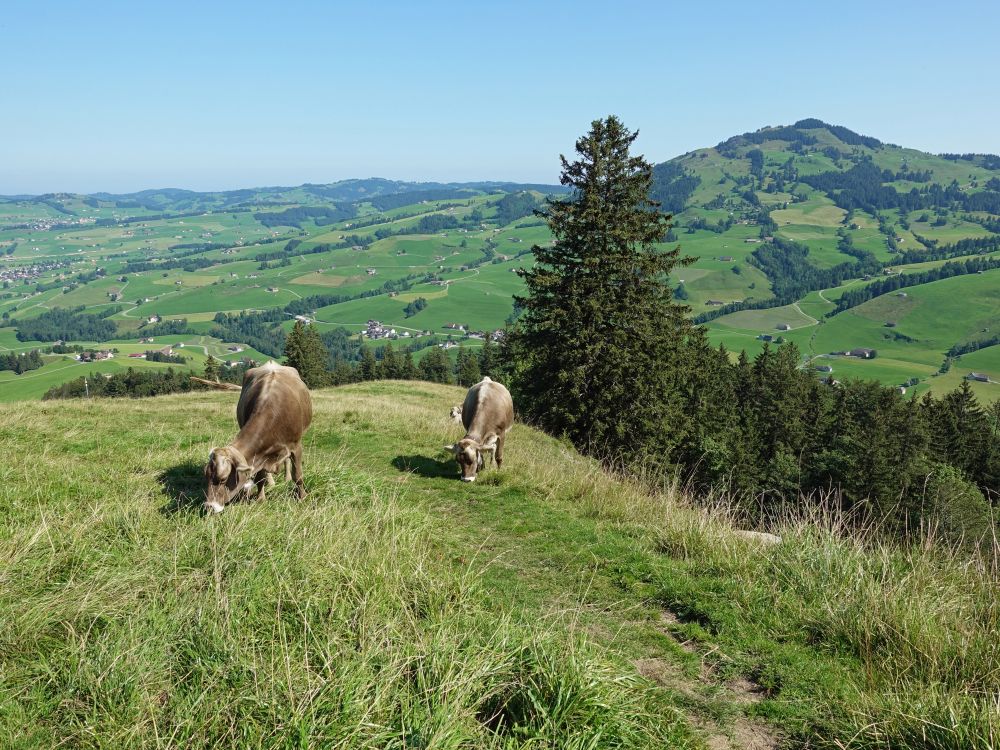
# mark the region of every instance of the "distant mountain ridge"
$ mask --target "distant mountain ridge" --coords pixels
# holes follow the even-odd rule
[[[75,198],[94,205],[98,202],[119,204],[123,208],[142,208],[155,211],[179,211],[242,206],[335,202],[342,203],[357,203],[381,196],[433,192],[440,199],[452,195],[458,199],[465,193],[533,191],[548,193],[564,193],[566,189],[558,185],[493,181],[455,182],[417,182],[393,180],[383,178],[346,179],[326,184],[306,183],[296,186],[268,186],[221,191],[197,191],[179,188],[156,188],[127,193],[98,192],[87,194],[64,192],[29,195],[0,196],[0,202],[31,201],[57,206],[62,201]]]

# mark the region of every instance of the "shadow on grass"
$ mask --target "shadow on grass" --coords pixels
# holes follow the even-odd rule
[[[409,471],[422,477],[433,478],[438,478],[442,477],[458,479],[459,475],[455,462],[451,459],[444,461],[417,455],[397,456],[392,461],[392,465],[400,471]]]
[[[171,499],[158,510],[163,515],[172,515],[184,512],[201,512],[204,501],[204,465],[190,461],[186,461],[163,471],[157,478],[164,492]]]

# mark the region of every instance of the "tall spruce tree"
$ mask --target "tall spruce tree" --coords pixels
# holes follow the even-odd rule
[[[481,374],[479,364],[479,360],[475,353],[466,350],[461,346],[459,349],[456,371],[456,377],[458,385],[469,387],[477,383],[481,380]]]
[[[690,326],[685,316],[687,308],[674,302],[668,276],[677,265],[690,263],[679,251],[658,249],[671,225],[670,220],[649,197],[653,167],[642,157],[628,153],[638,133],[630,132],[616,116],[592,122],[591,130],[576,142],[577,160],[562,158],[561,183],[572,189],[568,200],[552,199],[540,214],[546,218],[556,241],[550,246],[533,246],[536,266],[519,271],[527,286],[527,295],[515,301],[524,311],[511,331],[511,347],[519,362],[513,383],[520,411],[552,433],[568,435],[576,445],[608,458],[624,457],[663,466],[672,460],[673,449],[683,440],[688,427],[679,395],[685,366],[683,355]]]
[[[284,352],[286,359],[285,364],[294,368],[298,371],[300,376],[309,388],[318,388],[331,384],[331,379],[326,367],[329,360],[329,354],[318,333],[313,326],[303,324],[300,320],[296,322],[286,339]]]

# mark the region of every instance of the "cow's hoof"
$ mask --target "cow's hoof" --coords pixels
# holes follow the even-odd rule
[[[474,482],[476,481],[476,477],[462,477],[462,481],[465,482]]]
[[[224,506],[214,501],[206,503],[204,507],[207,514],[212,515],[219,514],[223,512]]]

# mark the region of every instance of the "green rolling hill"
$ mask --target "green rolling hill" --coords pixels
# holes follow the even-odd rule
[[[86,315],[106,314],[121,353],[140,346],[150,316],[185,321],[185,332],[164,343],[214,347],[213,355],[240,344],[260,356],[280,356],[282,337],[297,314],[309,317],[326,336],[358,335],[372,318],[394,329],[417,358],[437,343],[504,326],[521,285],[516,269],[532,263],[531,246],[552,241],[547,228],[531,211],[562,190],[557,186],[499,183],[412,183],[370,178],[333,183],[206,193],[167,189],[123,195],[54,194],[0,198],[0,355],[46,348],[51,342],[18,335],[25,322],[67,307]],[[834,376],[871,378],[918,393],[947,391],[976,367],[1000,382],[992,353],[1000,343],[1000,157],[978,154],[926,154],[809,118],[788,126],[762,128],[656,165],[653,195],[676,218],[669,242],[697,261],[676,272],[676,289],[715,341],[733,351],[758,352],[766,339],[795,341],[803,355],[803,367],[832,366]],[[35,397],[81,368],[58,355],[45,354],[46,365],[28,374],[0,370],[0,400]],[[973,387],[986,402],[1000,398],[1000,383],[975,381]],[[861,348],[877,351],[871,360],[834,354]],[[88,347],[109,346],[97,340],[69,338]],[[121,366],[119,357],[101,367]],[[419,312],[407,307],[421,299]]]

